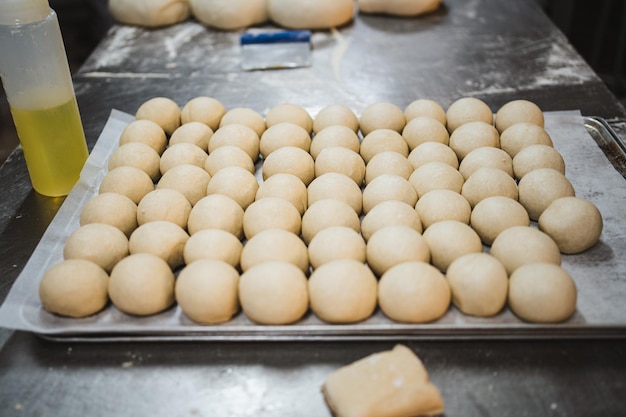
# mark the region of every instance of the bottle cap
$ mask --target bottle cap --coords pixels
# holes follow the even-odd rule
[[[2,0],[0,3],[0,25],[19,25],[31,23],[41,20],[48,16],[50,12],[50,8],[47,0]]]

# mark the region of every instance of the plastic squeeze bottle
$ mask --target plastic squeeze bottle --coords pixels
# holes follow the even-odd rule
[[[54,197],[67,195],[79,178],[80,172],[88,156],[88,150],[72,83],[71,76],[56,13],[50,7],[47,0],[0,0],[0,74],[10,107],[13,119],[23,151],[33,187],[40,194]]]

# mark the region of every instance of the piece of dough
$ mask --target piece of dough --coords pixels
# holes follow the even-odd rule
[[[311,141],[310,133],[299,125],[288,122],[281,122],[271,126],[260,136],[260,154],[265,158],[272,152],[280,148],[287,146],[291,146],[299,148],[307,152],[309,152]]]
[[[460,193],[464,184],[464,179],[458,170],[447,164],[442,162],[430,162],[420,166],[414,171],[409,178],[409,182],[416,192],[418,197],[420,197],[433,190],[438,189],[447,189],[455,192]]]
[[[108,167],[109,171],[122,166],[131,166],[139,169],[145,172],[150,177],[152,181],[157,181],[160,176],[160,155],[150,146],[140,142],[130,142],[121,146],[112,153],[108,162]]]
[[[384,174],[397,175],[408,180],[414,169],[409,159],[397,152],[391,151],[384,151],[373,156],[365,168],[365,185],[369,184],[374,178]]]
[[[197,121],[193,121],[180,125],[172,134],[169,140],[169,146],[179,143],[190,143],[196,145],[205,152],[208,152],[208,144],[213,134],[213,130],[205,124]]]
[[[195,261],[203,259],[219,260],[235,267],[239,267],[241,253],[243,249],[243,244],[236,236],[231,233],[221,229],[205,229],[197,232],[189,237],[183,249],[183,257],[186,264],[190,264]]]
[[[331,104],[321,109],[314,118],[313,131],[316,134],[328,127],[339,125],[348,127],[354,132],[358,132],[359,125],[358,118],[349,107],[339,104]]]
[[[327,173],[337,173],[345,175],[352,179],[359,187],[362,184],[366,174],[366,165],[359,153],[346,148],[336,147],[323,148],[315,160],[315,176],[319,177]]]
[[[405,108],[404,112],[407,123],[411,120],[417,117],[425,116],[433,118],[437,120],[445,126],[446,124],[446,113],[442,106],[434,100],[426,99],[418,99],[413,101]]]
[[[173,168],[177,166],[185,164],[194,165],[203,169],[208,155],[206,152],[199,147],[191,143],[182,142],[169,146],[163,153],[160,160],[160,169],[161,175],[163,175]]]
[[[86,317],[95,314],[104,308],[108,301],[107,289],[109,278],[106,272],[99,265],[84,259],[69,259],[56,264],[49,268],[45,273],[39,285],[39,297],[44,309],[51,313],[74,318]]]
[[[224,30],[230,30],[241,29],[263,23],[268,19],[267,12],[267,0],[189,0],[190,5],[193,16],[200,22],[212,27]]]
[[[408,226],[399,225],[384,227],[378,230],[368,239],[366,249],[367,262],[371,269],[379,276],[383,275],[389,269],[401,263],[415,261],[430,262],[430,252],[428,244],[421,234],[414,229]]]
[[[282,198],[274,197],[266,197],[252,203],[245,211],[243,217],[243,228],[246,239],[250,239],[260,232],[269,229],[283,229],[296,235],[300,234],[302,223],[302,219],[297,209],[288,201]]]
[[[231,166],[219,170],[210,180],[206,189],[206,195],[217,194],[223,194],[233,199],[245,210],[248,206],[254,202],[259,185],[255,176],[246,169],[236,166]]]
[[[557,265],[561,265],[561,255],[558,246],[550,236],[539,230],[531,227],[523,226],[514,226],[503,231],[496,237],[491,246],[490,253],[497,258],[505,267],[509,275],[523,265],[531,263],[541,263],[545,262]]]
[[[293,233],[283,229],[267,229],[257,233],[251,238],[246,243],[241,254],[241,268],[244,272],[255,266],[264,262],[274,261],[278,261],[290,263],[296,266],[306,274],[309,269],[308,251],[306,246],[299,236]]]
[[[451,104],[446,112],[447,124],[447,128],[450,133],[452,133],[460,126],[466,123],[476,121],[482,121],[489,124],[493,124],[493,113],[487,104],[482,100],[472,97],[464,97],[457,100]]]
[[[80,227],[71,234],[64,243],[63,252],[64,259],[82,259],[90,261],[96,264],[102,268],[109,274],[116,263],[129,254],[128,243],[128,239],[124,233],[114,226],[98,223],[92,223]]]
[[[502,196],[511,198],[517,201],[519,193],[518,187],[514,179],[505,172],[497,168],[484,167],[476,170],[465,182],[462,188],[461,193],[468,201],[472,207],[486,198],[496,196]]]
[[[451,299],[451,291],[448,283],[443,274],[435,267],[425,262],[414,262],[401,263],[387,271],[380,279],[378,292],[379,305],[384,314],[395,321],[406,323],[424,323],[431,322],[440,318],[448,311]]]
[[[80,214],[79,222],[81,226],[93,223],[102,223],[114,226],[123,232],[126,236],[130,236],[132,232],[137,226],[137,205],[129,198],[123,195],[115,193],[102,193],[92,198],[83,208]]]
[[[352,20],[354,12],[354,0],[268,0],[268,13],[271,20],[275,23],[286,28],[297,29],[327,29],[341,26]]]
[[[184,247],[189,237],[185,230],[176,224],[168,221],[154,221],[139,226],[131,235],[129,239],[129,254],[148,253],[158,256],[167,262],[169,266],[172,270],[184,263],[183,253]]]
[[[310,136],[313,128],[313,120],[309,113],[301,106],[290,103],[282,103],[269,110],[265,118],[267,129],[279,123],[287,122],[301,126]],[[294,5],[297,3],[302,2],[302,0],[296,0],[289,3],[290,5]],[[290,8],[286,4],[284,8]],[[273,7],[270,3],[269,8]]]
[[[243,219],[244,211],[238,203],[231,198],[221,194],[214,194],[205,197],[198,201],[191,211],[189,215],[187,227],[189,233],[192,235],[201,230],[214,228],[224,230],[234,235],[239,238],[243,238]]]
[[[563,254],[574,254],[582,252],[590,248],[598,242],[603,228],[603,222],[601,213],[593,203],[585,199],[574,197],[563,197],[555,200],[547,207],[538,219],[539,229],[549,235],[556,243]]]
[[[361,214],[363,203],[363,198],[360,186],[355,183],[351,178],[343,174],[333,172],[329,172],[318,177],[311,182],[307,188],[308,200],[309,205],[313,204],[318,201],[328,198],[338,199],[347,203],[354,209],[357,214]]]
[[[328,323],[339,324],[357,323],[366,319],[372,315],[377,305],[377,288],[378,284],[376,278],[372,272],[364,263],[351,259],[342,259],[327,263],[315,269],[308,281],[308,287],[311,309],[319,318]]]
[[[299,178],[291,174],[281,174],[279,173],[271,176],[261,183],[255,197],[255,201],[268,197],[275,197],[282,198],[292,203],[302,217],[308,206],[308,197],[307,188]]]
[[[408,157],[409,162],[411,163],[414,169],[416,169],[429,162],[441,162],[449,165],[455,169],[459,169],[459,162],[456,153],[448,146],[438,142],[424,142],[411,151]]]
[[[307,245],[314,238],[317,233],[329,227],[338,226],[346,226],[360,233],[360,222],[359,217],[350,205],[342,201],[334,199],[324,199],[310,205],[302,217],[302,236]]]
[[[499,196],[494,196],[485,198],[475,205],[471,213],[470,222],[471,226],[478,234],[484,244],[491,245],[497,236],[503,231],[514,226],[530,226],[530,219],[524,207],[517,201],[509,197]]]
[[[426,193],[418,200],[415,209],[418,214],[424,228],[425,229],[434,223],[445,220],[455,220],[469,225],[472,210],[470,205],[466,198],[454,191],[446,189],[437,189]]]
[[[265,120],[261,114],[250,108],[244,107],[237,107],[227,111],[220,121],[220,127],[230,124],[241,124],[250,127],[256,132],[260,138],[266,129],[266,125]]]
[[[162,188],[150,192],[140,201],[137,207],[137,222],[140,226],[149,222],[156,221],[168,221],[174,223],[185,230],[192,206],[188,199],[179,191],[172,189]]]
[[[386,226],[401,225],[407,226],[422,234],[422,225],[421,220],[416,210],[410,205],[404,202],[396,200],[390,200],[379,203],[375,206],[363,217],[361,224],[361,233],[366,242],[378,230]]]
[[[245,169],[251,173],[255,174],[255,164],[247,153],[239,147],[231,145],[226,145],[216,149],[211,153],[210,153],[205,161],[204,169],[212,176],[214,176],[216,172],[223,168],[234,166],[238,166]]]
[[[358,153],[360,152],[360,141],[358,135],[349,127],[341,125],[336,125],[332,126],[329,126],[316,133],[311,143],[310,152],[311,156],[316,159],[322,150],[328,147],[344,147]]]
[[[108,172],[107,173],[100,184],[99,193],[105,193],[109,192],[114,193],[121,194],[129,198],[136,204],[148,193],[155,188],[153,181],[148,174],[138,168],[130,166],[120,166]]]
[[[116,21],[126,24],[150,27],[157,27],[175,24],[186,20],[190,15],[190,10],[188,1],[184,0],[110,0],[108,3],[108,9]]]
[[[409,151],[408,145],[400,133],[392,129],[380,128],[372,131],[365,136],[361,142],[360,153],[366,164],[377,154],[386,151],[394,151],[400,153],[403,157],[408,157]]]
[[[146,316],[162,312],[171,306],[175,300],[174,291],[175,277],[168,265],[163,259],[155,255],[147,253],[131,254],[119,262],[113,270],[110,276],[108,290],[109,296],[113,304],[120,310],[126,313],[139,316]]]
[[[147,119],[156,123],[164,130],[167,135],[171,135],[181,124],[181,111],[177,103],[172,100],[172,99],[164,97],[154,97],[142,103],[136,112],[135,116],[137,120]]]
[[[192,206],[196,204],[200,199],[206,196],[206,192],[211,176],[202,168],[195,165],[187,164],[181,164],[170,169],[162,176],[157,185],[157,189],[172,189],[177,191],[184,195]]]
[[[150,120],[145,119],[141,120],[135,120],[131,122],[125,127],[120,135],[119,142],[119,146],[132,142],[140,142],[151,146],[160,156],[166,148],[168,141],[165,132],[158,124]]]
[[[341,226],[336,226],[324,229],[317,233],[313,239],[308,243],[308,252],[311,265],[314,269],[329,262],[342,259],[352,259],[364,263],[366,260],[366,246],[365,242],[360,234],[349,227]]]
[[[565,163],[561,154],[552,146],[541,144],[534,144],[526,147],[518,152],[512,162],[514,175],[517,180],[521,180],[527,173],[533,170],[541,168],[550,168],[556,170],[565,175]]]
[[[315,173],[315,164],[313,159],[309,153],[299,148],[289,146],[278,149],[270,154],[264,161],[262,169],[262,175],[264,180],[278,173],[285,173],[294,175],[300,179],[306,186],[314,179]]]
[[[227,110],[221,102],[215,98],[203,96],[198,96],[188,101],[183,107],[181,111],[181,122],[184,124],[194,121],[202,122],[211,128],[215,132],[219,127],[222,117],[226,114]]]
[[[465,314],[483,317],[490,317],[500,312],[506,303],[508,292],[508,274],[501,262],[491,255],[484,253],[472,253],[461,257],[452,262],[445,273],[452,292],[452,303]]]
[[[540,168],[532,171],[526,174],[518,183],[519,195],[519,202],[524,206],[532,220],[538,220],[545,209],[555,200],[562,197],[571,197],[575,196],[575,191],[572,185],[566,177],[558,171],[548,168]]]
[[[445,126],[439,120],[426,116],[419,116],[408,121],[402,132],[403,137],[407,143],[411,151],[420,145],[427,142],[435,142],[448,145],[450,140],[450,136]]]
[[[407,180],[397,175],[384,174],[375,178],[367,185],[363,191],[363,212],[366,214],[378,204],[385,201],[392,200],[396,200],[404,202],[414,207],[418,199],[417,193],[411,183]]]
[[[509,280],[509,306],[516,315],[525,321],[537,323],[554,323],[563,322],[573,315],[576,309],[577,297],[577,291],[575,283],[570,274],[559,266],[549,263],[533,263],[522,266],[512,273]]]
[[[474,121],[465,123],[457,128],[450,136],[449,145],[456,153],[460,162],[470,152],[481,147],[492,147],[499,148],[499,133],[492,124],[481,121]]]
[[[506,103],[498,110],[495,116],[495,126],[500,133],[502,132],[514,124],[519,123],[526,122],[535,124],[544,128],[544,116],[542,110],[534,103],[527,100],[520,99],[518,100],[513,100]]]
[[[465,155],[458,168],[460,172],[466,180],[476,171],[481,168],[495,168],[500,169],[512,177],[513,177],[513,161],[509,154],[499,148],[488,146],[487,146],[474,149]]]
[[[511,126],[501,133],[500,138],[500,147],[504,150],[513,158],[523,149],[529,146],[537,144],[541,144],[549,146],[553,146],[552,140],[548,132],[542,127],[532,123],[522,122]]]
[[[366,107],[363,111],[359,119],[359,127],[361,132],[364,137],[375,130],[382,129],[387,129],[392,130],[400,134],[406,125],[406,120],[404,116],[404,112],[397,105],[387,102],[376,102]]]
[[[471,227],[464,223],[454,220],[445,220],[432,224],[429,228],[424,231],[423,236],[429,246],[431,255],[431,263],[440,270],[445,273],[448,267],[453,261],[462,256],[471,253],[479,253],[483,251],[482,243],[479,236]]]
[[[432,12],[438,9],[441,2],[441,0],[414,0],[410,1],[404,0],[358,0],[359,11],[364,13],[381,14],[385,14],[399,16],[416,16]]]
[[[272,261],[263,263],[252,267],[241,275],[239,283],[239,295],[241,306],[245,314],[256,323],[266,325],[282,325],[291,324],[301,319],[307,311],[309,306],[309,301],[306,276],[299,268],[292,264],[285,262]]]
[[[239,310],[238,292],[239,274],[237,270],[227,263],[216,260],[205,259],[196,261],[184,267],[177,277],[175,285],[175,298],[185,315],[195,322],[202,324],[214,324],[226,322],[232,318]]]

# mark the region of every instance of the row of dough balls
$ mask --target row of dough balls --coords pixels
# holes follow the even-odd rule
[[[286,28],[299,29],[325,29],[342,26],[352,20],[355,10],[355,0],[318,0],[314,2],[307,0],[110,0],[108,6],[111,13],[116,20],[122,23],[150,27],[159,27],[179,23],[192,16],[202,23],[215,28],[225,30],[235,30],[263,24],[269,21]],[[434,11],[439,7],[441,0],[357,0],[359,12],[405,16],[415,16]]]

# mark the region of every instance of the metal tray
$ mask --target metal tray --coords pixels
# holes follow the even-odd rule
[[[463,339],[620,338],[626,336],[626,268],[626,226],[622,221],[626,212],[626,191],[623,166],[618,170],[615,161],[625,161],[623,144],[607,123],[599,118],[583,118],[579,112],[546,112],[546,129],[550,132],[556,147],[564,156],[568,176],[578,195],[594,202],[603,214],[604,230],[600,242],[585,253],[563,257],[563,265],[575,279],[579,295],[576,314],[562,324],[531,324],[521,321],[507,308],[494,317],[480,318],[465,315],[452,306],[440,320],[425,324],[403,324],[390,321],[379,309],[368,320],[352,325],[333,325],[324,323],[310,312],[296,324],[284,326],[264,326],[253,323],[241,312],[230,321],[221,325],[203,326],[191,322],[176,305],[165,312],[149,317],[131,317],[110,306],[97,315],[82,319],[70,319],[49,314],[41,308],[37,293],[38,284],[44,270],[62,258],[62,247],[66,237],[78,227],[78,217],[83,206],[97,191],[99,183],[106,172],[106,161],[117,145],[119,134],[132,117],[121,112],[113,111],[92,153],[79,182],[53,221],[0,309],[0,326],[33,332],[47,339],[58,341],[106,342],[129,341],[289,341],[354,340]]]

